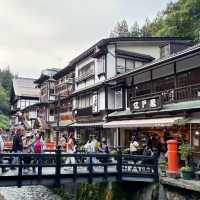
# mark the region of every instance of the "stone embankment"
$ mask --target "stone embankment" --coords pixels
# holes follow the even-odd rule
[[[47,188],[43,186],[24,186],[20,188],[14,187],[0,187],[0,200],[61,200],[61,198],[57,195]]]

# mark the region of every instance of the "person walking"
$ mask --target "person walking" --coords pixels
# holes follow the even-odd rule
[[[0,128],[0,154],[2,154],[4,149],[4,143],[2,135],[3,133],[3,129]],[[0,156],[0,164],[3,164],[3,157]],[[2,167],[2,173],[6,172],[5,166],[4,168],[2,165],[1,169]]]
[[[71,133],[68,139],[67,146],[67,153],[71,154],[75,153],[76,143],[73,133],[72,135]],[[64,163],[69,164],[75,164],[75,158],[73,157],[67,157],[66,162]]]
[[[17,129],[17,131],[14,137],[13,138],[12,152],[15,153],[22,153],[23,149],[23,142],[22,140],[23,132],[22,128],[18,128],[20,129]],[[13,164],[17,164],[19,159],[18,160],[18,156],[15,156],[13,159],[12,165]],[[15,169],[15,167],[11,167],[11,169]]]
[[[36,165],[38,165],[42,164],[42,160],[39,154],[41,154],[42,150],[42,148],[43,144],[42,144],[40,135],[38,133],[35,137],[34,148],[34,152],[36,155],[33,160],[34,160],[34,165],[38,164]],[[36,173],[35,166],[33,166],[33,173]]]
[[[134,136],[132,136],[130,144],[130,154],[135,155],[137,154],[137,148],[139,147],[139,143],[136,141],[136,137]]]
[[[107,142],[105,138],[102,138],[102,140],[99,148],[99,152],[101,153],[108,154],[109,152],[109,148],[107,144]],[[109,159],[106,157],[103,158],[99,160],[104,163],[108,162]]]
[[[95,153],[95,144],[97,143],[93,142],[93,138],[92,135],[90,135],[88,140],[86,144],[85,143],[85,148],[86,152],[90,154]],[[91,162],[93,163],[97,163],[97,159],[94,157],[92,157]],[[87,157],[86,162],[86,163],[90,163],[90,157]],[[93,166],[91,170],[93,171]],[[89,168],[88,169],[89,171]]]
[[[27,132],[26,137],[23,144],[23,153],[29,154],[32,153],[32,147],[33,143],[32,138],[31,140],[32,134],[30,133],[28,133]],[[28,165],[30,165],[32,159],[30,155],[26,155],[28,156],[24,156],[23,160],[25,165],[24,168],[24,172],[26,173],[27,171],[25,170],[29,170],[29,166],[25,166]]]

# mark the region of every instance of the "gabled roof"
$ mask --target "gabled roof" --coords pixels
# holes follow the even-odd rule
[[[28,78],[24,78],[20,77],[22,78],[17,78],[13,79],[13,89],[16,96],[25,97],[36,97],[40,98],[39,97],[40,92],[39,89],[35,88],[37,86],[34,83],[35,79]]]
[[[113,44],[119,42],[128,42],[143,43],[147,43],[160,44],[161,46],[170,43],[175,43],[192,45],[192,41],[190,38],[182,37],[118,37],[114,38],[109,38],[103,39],[99,41],[88,49],[72,60],[70,61],[70,65],[74,65],[76,64],[90,55],[91,55],[95,52],[96,48],[96,47],[101,48],[109,44]]]
[[[59,70],[54,76],[55,79],[57,79],[63,76],[63,74],[65,74],[74,69],[76,64],[89,56],[98,57],[99,55],[107,53],[107,51],[104,47],[109,44],[112,44],[118,42],[133,42],[137,43],[146,42],[154,43],[162,45],[170,43],[176,43],[183,44],[192,45],[192,41],[190,38],[182,37],[118,37],[114,38],[106,38],[99,41],[82,53],[78,56],[71,60],[67,66],[63,69]],[[136,53],[135,52],[135,56],[139,57],[144,56],[142,57],[148,60],[148,61],[152,61],[154,58],[148,55],[144,55]],[[97,47],[101,49],[101,50],[97,52],[95,52],[96,48]],[[42,81],[46,78],[40,80],[42,80]],[[39,80],[38,78],[37,82]]]
[[[146,70],[151,67],[158,66],[165,63],[172,61],[176,59],[178,59],[184,56],[190,55],[191,54],[200,52],[200,43],[199,43],[195,45],[173,54],[170,54],[169,56],[154,60],[152,62],[142,65],[136,69],[130,71],[111,78],[105,81],[105,82],[114,81],[112,80],[122,79],[131,75],[135,73],[139,72],[143,70]]]

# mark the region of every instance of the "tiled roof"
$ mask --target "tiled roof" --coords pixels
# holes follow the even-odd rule
[[[33,97],[39,97],[40,92],[38,88],[35,88],[36,85],[34,83],[35,79],[27,78],[17,78],[13,79],[13,86],[14,92],[16,96]]]

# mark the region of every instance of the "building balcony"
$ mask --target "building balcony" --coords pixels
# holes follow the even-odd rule
[[[75,78],[75,81],[78,82],[82,81],[89,78],[94,76],[95,74],[94,70],[91,70],[87,72],[88,73],[83,74],[78,77]]]
[[[89,116],[93,114],[92,110],[92,106],[84,108],[76,109],[75,114],[77,116]]]
[[[200,98],[200,84],[195,84],[193,85],[192,85],[181,87],[163,91],[162,92],[154,93],[149,94],[135,97],[136,98],[131,98],[130,103],[132,103],[132,104],[138,100],[142,102],[143,101],[147,99],[155,99],[159,97],[160,101],[162,105],[173,103],[181,102],[184,101],[199,100]]]

